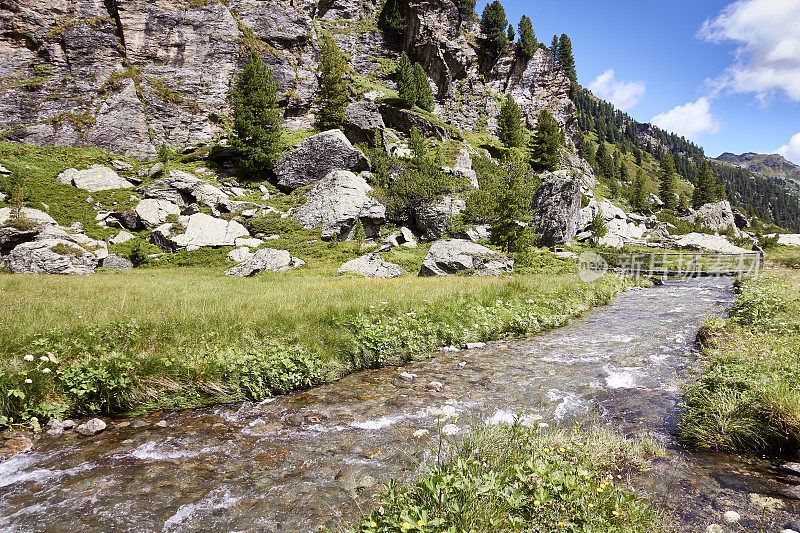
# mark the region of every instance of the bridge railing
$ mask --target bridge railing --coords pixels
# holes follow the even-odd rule
[[[672,277],[723,276],[757,275],[763,267],[763,254],[758,251],[744,253],[667,252],[631,252],[625,253],[603,252],[586,252],[580,256],[581,271],[590,273],[592,278],[607,272],[614,272],[629,275],[667,276]]]

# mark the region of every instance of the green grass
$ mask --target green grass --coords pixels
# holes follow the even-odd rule
[[[736,297],[728,321],[714,320],[706,325],[701,333],[703,349],[695,379],[685,388],[683,399],[684,412],[680,424],[680,440],[691,445],[729,451],[746,450],[777,453],[788,453],[800,448],[800,313],[800,272],[789,270],[776,270],[738,283],[741,292]]]
[[[375,510],[360,519],[351,530],[364,533],[406,531],[496,532],[501,531],[564,531],[568,532],[645,531],[654,532],[667,531],[668,526],[663,517],[652,503],[635,495],[625,480],[627,474],[644,470],[650,457],[664,454],[662,448],[653,441],[634,441],[604,430],[543,431],[517,426],[477,429],[460,443],[449,442],[443,461],[427,470],[419,481],[403,486],[395,482],[388,483],[379,496]]]
[[[0,290],[5,300],[0,312],[0,416],[19,422],[25,418],[124,412],[260,398],[330,380],[357,369],[392,364],[430,355],[437,346],[527,335],[566,324],[572,317],[606,302],[630,282],[609,278],[590,284],[582,283],[575,274],[527,275],[499,278],[474,277],[428,278],[406,277],[390,280],[367,280],[333,276],[334,266],[313,270],[306,268],[247,279],[224,277],[219,268],[147,268],[124,272],[100,272],[88,277],[59,277],[0,275]],[[398,251],[410,262],[420,255]],[[277,373],[275,364],[295,369]],[[84,376],[95,376],[84,384]]]

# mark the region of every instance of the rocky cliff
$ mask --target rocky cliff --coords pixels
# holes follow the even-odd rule
[[[318,37],[322,31],[332,34],[353,65],[353,101],[394,90],[394,66],[401,48],[422,64],[436,88],[436,115],[459,129],[471,129],[484,121],[491,132],[499,109],[497,96],[510,91],[520,105],[530,128],[534,126],[540,109],[549,108],[575,145],[578,135],[575,106],[568,97],[569,81],[544,50],[538,50],[532,59],[524,59],[511,50],[495,61],[485,50],[476,19],[461,17],[454,0],[410,0],[407,11],[407,28],[401,41],[389,43],[375,26],[382,0],[232,0],[225,2],[199,0],[0,0],[0,132],[5,140],[68,146],[94,146],[143,159],[152,159],[162,142],[180,149],[216,142],[224,137],[228,108],[228,93],[248,49],[257,48],[274,71],[281,93],[289,128],[304,129],[312,125],[317,82]],[[582,160],[575,158],[574,165],[586,169]]]

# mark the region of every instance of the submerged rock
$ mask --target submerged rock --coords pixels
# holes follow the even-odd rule
[[[76,433],[85,436],[92,436],[102,431],[106,428],[106,423],[98,418],[93,418],[79,425],[75,429]]]

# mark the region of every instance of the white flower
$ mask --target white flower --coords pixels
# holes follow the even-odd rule
[[[24,382],[27,384],[31,384],[33,383],[31,379],[27,378],[26,378]]]
[[[724,513],[723,517],[726,522],[731,524],[739,522],[739,521],[741,517],[739,513],[731,510]]]
[[[454,424],[446,424],[446,425],[442,427],[441,431],[443,435],[447,436],[451,436],[456,435],[458,434],[460,430],[459,427]]]
[[[428,434],[430,432],[426,429],[419,429],[413,433],[413,436],[417,438],[420,438]]]
[[[41,356],[40,359],[40,361],[45,362],[49,362],[49,358],[46,356]]]
[[[550,425],[544,422],[540,422],[539,424],[538,422],[538,427],[541,428],[546,428]]]
[[[33,361],[35,356],[28,354],[24,356],[24,360],[27,361]]]
[[[46,374],[51,372],[51,369],[46,367],[41,370],[41,372]]]
[[[529,304],[533,304],[534,302],[534,300],[532,299],[528,299],[525,301]]]

